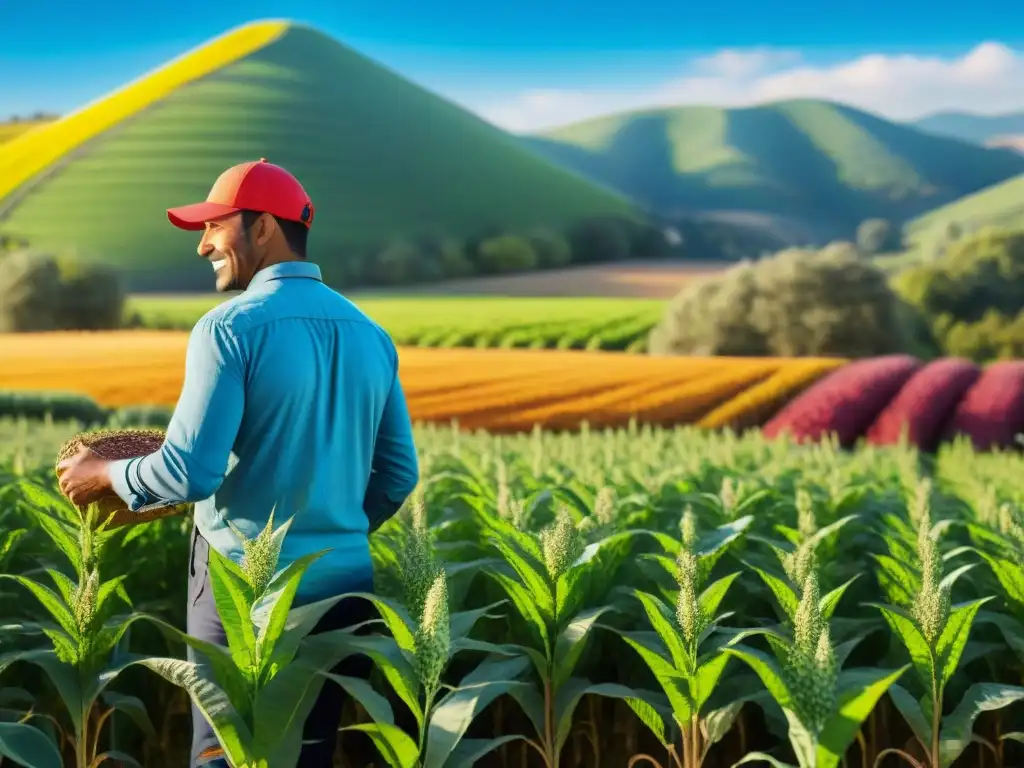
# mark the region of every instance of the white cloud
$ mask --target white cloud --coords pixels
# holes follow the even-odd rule
[[[983,42],[961,57],[945,59],[934,56],[873,54],[826,66],[805,63],[798,52],[767,49],[743,50],[728,49],[692,61],[683,76],[645,89],[623,90],[530,90],[501,101],[476,105],[476,110],[483,118],[512,131],[535,131],[622,110],[688,104],[744,106],[781,99],[805,97],[835,100],[895,119],[911,119],[938,110],[955,109],[988,114],[1024,109],[1024,53],[997,42]]]

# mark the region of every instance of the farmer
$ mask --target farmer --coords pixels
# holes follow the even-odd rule
[[[314,206],[300,183],[285,170],[263,159],[229,168],[216,181],[205,202],[167,210],[172,225],[202,233],[197,253],[213,267],[218,291],[242,290],[200,318],[191,332],[187,350],[183,388],[161,450],[140,458],[108,462],[86,448],[60,465],[62,491],[79,506],[115,492],[134,512],[155,504],[195,502],[187,613],[187,633],[216,644],[227,645],[208,576],[209,546],[241,564],[242,544],[228,523],[255,539],[274,509],[274,527],[294,517],[281,549],[279,571],[303,555],[329,549],[303,576],[295,606],[355,591],[373,591],[373,575],[367,535],[396,513],[418,483],[418,466],[394,343],[385,332],[345,298],[322,282],[320,268],[306,259],[307,236],[314,218]],[[300,766],[329,768],[332,764],[344,695],[340,686],[327,682],[306,721]],[[215,735],[203,715],[193,706],[192,765],[227,766]],[[346,597],[325,615],[313,632],[339,629],[376,617],[369,601]],[[337,668],[336,674],[368,676],[368,660],[356,655]]]

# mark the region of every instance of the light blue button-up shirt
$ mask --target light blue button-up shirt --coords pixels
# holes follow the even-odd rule
[[[213,548],[241,564],[242,543],[226,523],[231,522],[248,538],[257,536],[273,508],[275,527],[294,517],[282,547],[279,570],[305,554],[330,548],[305,574],[295,604],[331,597],[363,584],[372,571],[367,534],[396,512],[418,482],[418,466],[405,397],[399,381],[397,351],[388,335],[348,300],[324,284],[317,265],[302,261],[277,264],[259,271],[245,291],[214,308],[195,324],[188,343],[183,389],[161,450],[144,457],[111,463],[113,488],[133,511],[159,502],[195,502],[195,524]]]

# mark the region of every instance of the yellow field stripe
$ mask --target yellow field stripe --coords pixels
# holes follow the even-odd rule
[[[291,25],[283,21],[268,21],[246,25],[230,31],[124,86],[120,89],[50,124],[25,133],[0,146],[0,201],[25,182],[77,147],[163,98],[182,86],[207,75],[264,47],[281,37]]]

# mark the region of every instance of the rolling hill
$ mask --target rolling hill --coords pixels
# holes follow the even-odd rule
[[[914,121],[910,125],[934,134],[988,146],[992,146],[1010,137],[1024,136],[1024,112],[995,115],[984,115],[962,112],[951,111],[936,113]]]
[[[33,129],[53,121],[47,120],[20,120],[14,121],[0,122],[0,145],[12,140]]]
[[[343,270],[338,261],[343,248],[378,245],[391,238],[441,231],[454,236],[470,236],[493,224],[514,229],[540,225],[563,226],[585,215],[634,214],[633,205],[620,196],[534,155],[511,136],[309,27],[274,21],[249,24],[233,30],[87,106],[52,123],[0,145],[0,233],[26,238],[37,248],[73,250],[86,260],[101,260],[120,269],[131,291],[209,289],[209,269],[194,256],[197,237],[170,227],[165,208],[203,199],[219,173],[234,163],[265,157],[295,172],[317,204],[317,221],[309,243],[328,280]]]
[[[1024,173],[1013,178],[957,200],[927,213],[908,222],[904,228],[904,236],[908,246],[923,253],[943,239],[950,224],[956,224],[965,232],[988,226],[1001,227],[1024,227]]]
[[[1024,157],[1008,150],[988,149],[933,135],[844,106],[824,101],[792,100],[749,108],[683,107],[620,113],[521,138],[536,153],[621,192],[662,213],[697,215],[755,215],[771,217],[777,227],[809,242],[851,236],[859,221],[876,215],[900,222],[1024,171]]]

